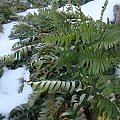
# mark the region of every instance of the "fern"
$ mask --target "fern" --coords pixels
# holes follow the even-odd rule
[[[42,93],[46,91],[48,92],[48,94],[56,93],[58,91],[66,92],[67,94],[67,92],[71,93],[72,92],[76,89],[76,85],[75,84],[77,83],[73,82],[69,82],[55,81],[43,81],[39,82],[35,82],[31,83],[34,89],[35,94],[34,92],[33,96],[34,95],[33,97],[32,95],[33,99],[31,97],[30,106],[34,105],[35,100],[33,103],[34,98],[34,96],[36,101],[36,97],[39,97],[41,93]]]
[[[110,119],[113,118],[111,119],[116,119],[117,117],[118,115],[119,117],[119,110],[115,104],[116,103],[112,103],[109,99],[105,98],[103,95],[97,94],[99,95],[96,95],[94,99],[96,104],[96,105],[93,106],[96,107],[95,110],[99,110],[99,114],[104,115],[105,119],[109,118],[108,117],[109,115]]]
[[[9,115],[9,119],[11,119],[22,120],[20,119],[26,120],[27,119],[29,114],[31,113],[32,115],[32,113],[27,104],[22,104],[21,106],[17,106],[11,111]],[[35,120],[34,118],[33,120]]]
[[[54,101],[54,95],[50,94],[52,95],[47,96],[46,100],[47,98],[47,101],[44,101],[43,105],[42,103],[42,108],[40,113],[39,114],[38,120],[42,120],[40,119],[46,120],[46,119],[50,120],[54,120],[54,116],[53,113],[55,112]]]
[[[0,57],[0,61],[3,62],[12,62],[16,60],[20,60],[21,59],[29,53],[27,52],[32,50],[33,49],[31,48],[35,46],[27,46],[28,47],[24,47],[19,49],[15,51],[11,54],[3,56],[4,57]]]
[[[19,39],[18,38],[21,40],[34,36],[36,33],[36,29],[32,26],[28,25],[24,23],[20,23],[22,24],[15,25],[13,28],[13,31],[12,31],[10,36],[8,36],[12,39],[17,39],[15,38]]]
[[[30,96],[28,106],[29,110],[25,111],[28,115],[28,119],[55,119],[55,120],[67,118],[68,119],[75,119],[77,120],[81,118],[83,113],[79,110],[82,108],[91,111],[95,111],[97,117],[100,115],[105,115],[105,118],[110,116],[110,119],[115,120],[119,114],[119,101],[116,97],[119,93],[119,79],[115,74],[114,70],[118,65],[120,61],[120,45],[119,26],[110,24],[109,21],[107,24],[101,21],[95,21],[90,18],[85,17],[80,10],[80,15],[70,15],[65,13],[58,14],[55,10],[54,17],[52,12],[48,10],[43,10],[37,15],[30,15],[25,18],[26,23],[35,27],[38,34],[40,31],[40,35],[34,37],[37,39],[32,39],[32,41],[27,40],[17,43],[12,49],[16,49],[13,54],[8,55],[1,58],[1,63],[17,61],[26,57],[26,61],[31,73],[29,84],[33,87],[33,92]],[[74,23],[71,22],[74,17],[79,20]],[[47,35],[41,36],[41,33],[47,33]],[[46,18],[49,20],[45,22]],[[54,21],[56,21],[54,26]],[[30,50],[30,54],[26,55],[28,54]],[[111,113],[114,111],[114,114]],[[32,112],[32,115],[29,114]],[[21,47],[19,50],[19,46]]]

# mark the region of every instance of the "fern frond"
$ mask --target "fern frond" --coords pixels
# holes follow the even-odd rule
[[[21,120],[26,120],[26,118],[29,119],[29,117],[28,116],[31,111],[29,108],[28,104],[21,104],[20,106],[16,106],[10,113],[9,115],[9,119],[14,119],[19,120],[23,119]]]
[[[96,85],[97,89],[99,89],[103,95],[104,95],[108,98],[112,100],[112,96],[113,98],[114,96],[111,95],[114,93],[114,95],[117,94],[119,94],[120,89],[119,84],[120,78],[115,78],[115,76],[101,76],[97,81]],[[115,98],[113,99],[116,100]]]
[[[99,33],[98,37],[99,36],[97,39],[100,41],[96,42],[96,44],[94,44],[95,49],[96,48],[103,49],[105,48],[107,50],[114,47],[114,46],[119,44],[120,43],[119,36],[120,38],[119,34],[120,36],[120,32],[116,30],[115,31],[115,26],[111,26],[113,27],[110,27],[105,30],[102,31],[104,32]]]
[[[66,93],[70,93],[76,90],[76,89],[80,83],[76,81],[76,82],[71,81],[73,82],[56,81],[52,81],[48,80],[50,81],[46,81],[34,82],[30,82],[28,83],[32,85],[34,89],[33,94],[32,94],[29,102],[30,106],[33,106],[36,100],[43,92],[47,91],[49,95],[50,94],[55,93],[61,91]]]
[[[25,23],[21,23],[19,24],[14,26],[10,36],[8,36],[12,39],[18,39],[23,40],[27,38],[31,37],[37,34],[36,32],[36,28],[31,25],[29,25]]]
[[[89,73],[90,75],[90,73],[97,74],[101,73],[109,69],[110,68],[112,68],[113,64],[116,60],[117,59],[115,59],[111,56],[107,53],[106,52],[102,52],[102,51],[98,49],[98,50],[91,49],[87,49],[79,52],[80,56],[81,57],[79,57],[81,65],[85,65],[85,69],[88,69]],[[107,56],[109,55],[109,57]]]
[[[36,36],[31,36],[33,37],[30,37],[21,41],[20,41],[16,43],[12,46],[12,50],[14,51],[26,46],[33,45],[39,44],[37,45],[39,45],[41,41],[38,39],[34,37]]]
[[[34,47],[34,45],[29,45],[31,46],[27,46],[19,49],[10,54],[6,55],[2,57],[0,57],[0,61],[3,62],[12,62],[16,60],[19,60],[26,56],[27,56],[28,51],[32,51],[32,50]]]
[[[104,96],[100,94],[98,94],[94,97],[94,101],[93,106],[95,111],[96,109],[96,113],[97,112],[101,115],[103,115],[104,112],[104,116],[105,118],[103,119],[107,119],[109,117],[111,119],[117,119],[117,118],[120,114],[120,110],[119,109],[114,102],[112,102]]]
[[[48,81],[32,82],[29,82],[30,85],[31,83],[32,87],[33,85],[35,90],[39,88],[39,90],[45,91],[48,90],[49,95],[50,93],[54,93],[59,90],[61,91],[68,92],[72,92],[77,88],[80,83],[81,82],[75,81],[76,82],[70,81],[71,82],[63,81],[52,81],[48,80]]]
[[[40,110],[38,120],[42,120],[40,119],[47,120],[54,120],[55,109],[54,104],[54,95],[52,94],[47,96],[45,101],[44,102],[41,107],[42,107],[41,112]]]

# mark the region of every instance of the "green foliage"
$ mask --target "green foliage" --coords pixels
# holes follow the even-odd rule
[[[35,27],[34,29],[33,27],[28,25],[29,24],[22,23],[18,25],[15,25],[13,29],[14,29],[11,33],[11,35],[9,37],[12,39],[20,38],[18,39],[22,40],[30,37],[33,37],[36,33]]]
[[[103,96],[98,94],[98,95],[95,96],[94,103],[94,107],[97,107],[94,109],[100,110],[96,112],[99,112],[99,114],[104,115],[104,119],[107,119],[109,114],[109,118],[112,119],[117,119],[116,115],[117,116],[120,115],[119,110],[119,109],[113,101],[113,103],[108,99]],[[104,114],[103,112],[104,110]]]
[[[3,23],[8,19],[9,19],[12,14],[13,16],[13,8],[12,8],[10,3],[0,3],[0,19],[1,23]]]
[[[22,22],[14,27],[12,32],[10,36],[8,36],[12,39],[19,38],[21,40],[25,40],[23,39],[29,38],[34,36],[35,38],[40,39],[41,37],[42,36],[47,35],[52,32],[57,32],[57,30],[62,29],[66,26],[69,26],[70,22],[71,21],[67,21],[68,18],[73,18],[73,17],[77,18],[78,17],[78,13],[77,15],[73,15],[62,13],[57,12],[54,8],[51,9],[49,8],[45,9],[41,9],[39,10],[39,14],[35,14],[34,12],[34,15],[30,14],[26,16],[23,20],[23,22],[21,21]],[[64,22],[65,21],[67,22]]]
[[[60,13],[51,10],[45,9],[37,15],[36,14],[28,16],[24,20],[27,24],[36,30],[35,39],[30,40],[33,34],[29,37],[28,41],[24,39],[13,47],[14,53],[0,58],[1,63],[7,64],[16,61],[25,60],[30,70],[30,81],[27,83],[32,85],[33,91],[26,107],[22,105],[14,109],[10,114],[10,119],[14,118],[26,120],[26,118],[30,120],[42,120],[61,120],[65,117],[72,120],[77,120],[83,115],[79,108],[88,108],[89,111],[95,111],[97,118],[99,115],[107,117],[110,116],[110,120],[116,120],[120,113],[119,106],[120,108],[119,100],[114,97],[119,93],[120,89],[119,84],[120,78],[117,77],[114,70],[118,65],[120,61],[120,33],[118,25],[110,24],[110,22],[105,23],[100,20],[96,21],[93,20],[84,16],[82,12],[74,14]],[[20,31],[16,33],[28,33],[19,29]],[[17,26],[16,30],[21,27]],[[46,23],[45,20],[49,20]],[[67,107],[65,106],[67,102]]]
[[[0,6],[0,23],[4,23],[9,19],[10,19],[14,20],[12,19],[16,20],[17,19],[17,15],[16,17],[15,13],[20,11],[24,11],[28,8],[30,7],[22,3],[18,0],[10,0],[12,1],[7,0],[5,1],[1,1]]]
[[[23,3],[19,0],[16,0],[14,3],[15,8],[16,6],[16,11],[24,11],[29,8],[29,3],[28,5]]]
[[[23,119],[23,120],[27,120],[28,116],[32,114],[32,111],[31,112],[27,104],[22,104],[21,106],[16,106],[10,113],[10,116],[9,117],[10,120],[22,120]],[[35,119],[31,119],[31,120],[35,120]],[[30,120],[30,119],[29,119]]]
[[[58,28],[60,29],[62,21],[64,26],[64,22],[63,21],[67,18],[66,15],[64,14],[65,16],[64,16],[56,11],[55,11],[54,7],[53,9],[47,8],[43,9],[40,9],[38,16],[37,14],[31,15],[31,14],[27,16],[26,16],[24,21],[27,21],[25,22],[35,27],[35,29],[36,27],[39,33],[37,34],[42,33],[47,33],[52,32],[56,30]],[[61,19],[60,20],[57,16],[56,18],[57,15],[58,13],[58,17],[59,15]]]

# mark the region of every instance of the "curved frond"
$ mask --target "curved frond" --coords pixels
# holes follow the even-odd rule
[[[29,51],[33,51],[31,50],[35,47],[31,45],[29,46],[27,46],[19,49],[10,54],[6,55],[2,57],[0,57],[0,61],[3,62],[14,62],[12,61],[23,59],[21,58],[26,57]]]
[[[33,106],[36,100],[43,92],[47,91],[48,95],[49,94],[55,93],[60,91],[61,92],[66,93],[70,93],[76,90],[78,86],[80,83],[76,81],[76,82],[71,81],[73,82],[69,82],[65,81],[67,82],[63,81],[49,81],[51,80],[47,81],[34,82],[30,82],[28,83],[32,85],[34,89],[33,94],[32,94],[29,102],[30,106]]]

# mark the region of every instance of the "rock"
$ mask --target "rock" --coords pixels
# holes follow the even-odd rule
[[[120,5],[115,5],[113,9],[114,14],[115,18],[114,23],[116,24],[120,24]]]

